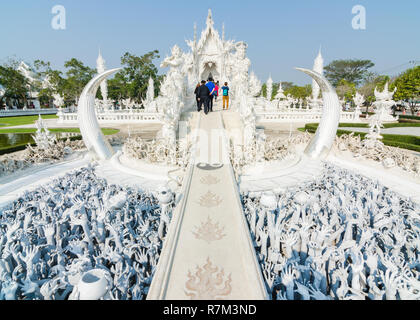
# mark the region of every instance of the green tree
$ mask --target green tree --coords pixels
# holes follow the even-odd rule
[[[415,113],[416,102],[420,99],[420,66],[413,68],[406,71],[395,80],[393,84],[393,87],[397,86],[397,90],[394,96],[394,100],[404,100],[409,102],[412,115],[416,114]]]
[[[350,101],[356,93],[356,88],[355,84],[343,79],[338,84],[336,91],[339,97],[341,98],[345,97],[346,101]]]
[[[374,66],[374,63],[370,60],[364,60],[349,59],[345,60],[335,60],[325,67],[325,75],[328,80],[336,87],[339,83],[343,79],[349,82],[353,83],[357,86],[361,84],[368,72],[368,70]]]
[[[38,85],[39,89],[39,97],[40,103],[45,105],[46,103],[51,104],[53,99],[53,95],[58,93],[63,96],[64,95],[66,79],[62,78],[62,72],[57,70],[52,70],[50,62],[46,62],[41,60],[35,60],[34,63],[35,70],[39,79],[40,79]],[[41,79],[48,79],[50,86],[42,86]]]
[[[290,94],[293,97],[299,99],[305,99],[309,97],[311,95],[312,91],[312,87],[311,85],[301,86],[294,85],[284,90],[284,93],[286,96]]]
[[[127,98],[130,98],[139,103],[146,97],[148,82],[150,77],[155,81],[155,95],[159,94],[160,84],[162,77],[158,75],[158,69],[153,62],[154,59],[160,58],[158,50],[154,50],[140,57],[127,52],[121,59],[121,64],[125,67],[115,77],[114,79],[110,81],[111,95],[114,99],[118,93],[118,89],[122,89],[122,93],[120,94]]]
[[[64,66],[68,69],[66,73],[67,78],[65,80],[63,84],[62,91],[66,100],[78,103],[78,100],[84,88],[91,79],[92,79],[96,72],[96,70],[84,65],[82,62],[74,58],[70,60],[65,62]]]
[[[118,72],[115,76],[114,78],[108,80],[108,98],[112,100],[119,101],[123,99],[127,99],[129,97],[128,92],[128,84],[122,72]]]
[[[0,84],[3,88],[5,92],[3,97],[0,98],[0,105],[5,101],[15,99],[21,105],[26,105],[27,103],[29,87],[29,83],[27,79],[17,70],[17,64],[11,62],[0,66]]]

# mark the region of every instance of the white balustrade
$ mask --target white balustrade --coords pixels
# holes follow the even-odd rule
[[[160,123],[159,117],[159,113],[150,113],[139,110],[133,110],[131,111],[118,111],[102,113],[96,113],[97,118],[99,122],[113,122],[117,123],[119,122],[123,123],[138,122],[145,122],[152,123],[150,122]],[[63,113],[59,115],[59,123],[78,123],[78,113]]]
[[[25,110],[21,109],[3,110],[0,110],[0,117],[22,116],[37,115],[42,115],[57,114],[59,110],[60,109],[53,108],[49,108],[51,109],[29,109]],[[62,109],[63,113],[67,111],[67,109]]]
[[[257,122],[290,122],[309,123],[313,123],[320,122],[322,115],[322,111],[303,110],[295,109],[297,110],[281,111],[257,111]],[[340,122],[352,123],[360,122],[360,118],[353,112],[341,112],[340,117]]]

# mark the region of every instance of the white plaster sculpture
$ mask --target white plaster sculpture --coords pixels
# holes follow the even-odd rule
[[[64,300],[85,299],[140,300],[146,298],[159,258],[162,247],[158,229],[164,219],[164,226],[168,226],[172,212],[171,200],[174,195],[166,189],[166,199],[161,199],[166,211],[161,215],[161,206],[153,194],[134,189],[111,185],[96,176],[94,167],[89,166],[62,177],[45,186],[39,187],[36,191],[25,194],[7,207],[0,210],[0,300]]]
[[[339,150],[351,152],[356,159],[368,159],[383,163],[387,162],[388,168],[390,163],[392,163],[403,170],[413,174],[418,178],[420,175],[420,162],[415,154],[407,150],[392,147],[384,145],[375,132],[375,130],[380,130],[380,124],[378,121],[379,127],[371,129],[373,139],[369,139],[361,140],[360,136],[353,133],[349,135],[343,135],[336,138],[336,144]],[[371,123],[375,125],[378,118],[374,116],[371,120]]]
[[[96,76],[87,84],[82,93],[79,100],[78,113],[78,119],[81,132],[85,143],[88,150],[95,153],[97,157],[103,160],[110,159],[114,153],[113,149],[105,138],[100,128],[95,111],[95,96],[101,82],[110,75],[120,70],[122,68],[115,68],[117,69],[112,69]]]
[[[356,108],[354,112],[355,114],[355,119],[359,119],[361,114],[362,113],[361,108],[365,102],[365,99],[363,95],[359,94],[357,91],[353,99],[356,106]]]
[[[383,92],[379,92],[376,87],[374,92],[376,99],[376,101],[372,105],[376,108],[375,113],[379,115],[381,121],[395,121],[399,119],[392,116],[392,108],[396,103],[396,102],[392,100],[394,95],[397,90],[397,88],[394,89],[394,91],[389,91],[388,87],[389,87],[388,81],[385,85]]]
[[[64,103],[64,98],[59,94],[55,94],[53,95],[54,101],[54,105],[58,108],[60,108],[64,106],[65,102]]]
[[[386,188],[378,183],[346,170],[327,164],[318,180],[278,193],[266,192],[259,195],[248,193],[242,195],[244,209],[268,288],[273,299],[290,300],[329,300],[333,299],[346,300],[392,300],[399,299],[420,300],[419,253],[417,249],[420,238],[418,213],[420,209],[418,205]]]
[[[261,81],[258,79],[254,72],[251,72],[249,78],[249,94],[251,97],[255,97],[259,95],[261,91],[262,87]]]
[[[322,91],[324,105],[322,117],[320,124],[313,139],[305,150],[305,154],[312,158],[325,158],[329,152],[335,139],[340,118],[341,109],[337,95],[334,89],[328,81],[323,75],[307,69],[297,68],[297,69],[311,76],[319,85]]]
[[[36,134],[32,136],[39,149],[44,151],[50,149],[56,142],[56,136],[49,131],[46,126],[45,123],[39,114],[39,118],[35,123],[37,130]]]

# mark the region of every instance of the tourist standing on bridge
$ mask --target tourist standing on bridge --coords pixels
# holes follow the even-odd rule
[[[196,86],[194,93],[196,97],[197,106],[197,110],[200,111],[200,107],[199,94],[199,89],[201,85],[201,84],[199,81],[198,84]]]
[[[207,85],[205,80],[204,79],[201,83],[201,85],[198,89],[198,99],[199,103],[198,107],[198,111],[199,113],[202,109],[203,103],[204,105],[204,113],[207,115],[209,111],[209,110],[210,91]]]
[[[228,84],[229,83],[225,82],[223,87],[220,89],[222,89],[223,99],[223,109],[224,111],[226,105],[226,110],[228,110],[229,106],[229,89]]]
[[[215,87],[214,98],[216,102],[219,94],[220,84],[219,86],[219,82],[218,80],[215,84]]]
[[[213,102],[215,89],[215,85],[212,78],[209,78],[207,83],[206,85],[208,88],[210,92],[209,99],[209,111],[212,112],[213,112]]]

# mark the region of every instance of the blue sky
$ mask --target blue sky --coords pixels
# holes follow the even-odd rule
[[[0,0],[0,63],[12,55],[30,62],[38,58],[49,61],[58,69],[63,69],[64,61],[76,57],[93,67],[100,47],[109,68],[120,65],[120,58],[126,51],[139,55],[155,49],[159,50],[163,59],[175,43],[186,49],[185,39],[193,38],[193,24],[197,22],[199,34],[204,26],[208,8],[212,9],[216,28],[221,32],[222,22],[226,27],[226,38],[248,42],[248,55],[252,63],[252,69],[261,80],[265,81],[270,73],[275,81],[291,81],[301,84],[311,83],[306,75],[295,72],[294,67],[311,67],[321,44],[326,65],[334,59],[349,58],[371,59],[376,65],[373,71],[395,74],[409,68],[409,64],[395,68],[412,60],[420,61],[420,0],[391,1],[375,0],[301,0],[297,1],[269,0],[241,0],[210,1],[122,0]],[[67,12],[67,30],[55,30],[51,28],[52,10],[53,5],[63,5]],[[358,4],[365,6],[367,13],[367,30],[353,30],[351,23],[353,18],[352,7]]]

